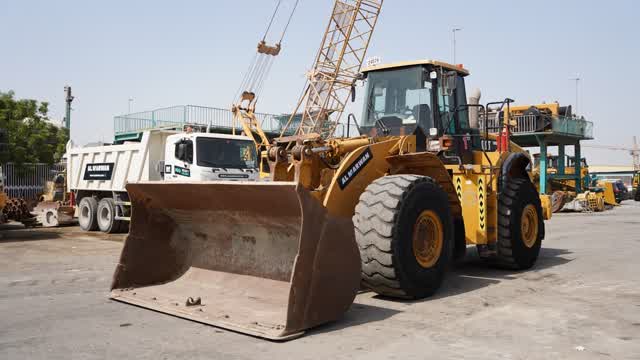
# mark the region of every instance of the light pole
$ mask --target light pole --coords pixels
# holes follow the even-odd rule
[[[573,81],[575,81],[575,114],[577,117],[578,111],[579,91],[579,83],[582,79],[577,75],[575,78],[571,78],[568,80]]]
[[[452,29],[453,41],[453,63],[455,66],[456,62],[456,32],[463,30],[462,28],[454,28]]]
[[[70,86],[66,86],[64,87],[65,95],[65,100],[66,104],[65,113],[65,126],[69,131],[70,133],[71,109],[72,111],[71,106],[73,99],[74,101],[74,96],[72,96],[72,91]]]
[[[134,100],[133,98],[129,98],[128,101],[128,114],[131,114],[131,110],[132,104]]]

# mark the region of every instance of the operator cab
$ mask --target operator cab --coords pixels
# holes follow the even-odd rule
[[[369,67],[363,70],[367,83],[363,116],[360,125],[360,133],[372,136],[401,135],[416,134],[418,151],[428,150],[429,139],[438,139],[444,136],[450,135],[458,156],[467,158],[472,148],[480,148],[480,131],[470,127],[464,78],[470,73],[462,67],[436,61],[424,60]]]

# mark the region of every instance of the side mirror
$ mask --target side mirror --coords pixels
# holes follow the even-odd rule
[[[183,160],[185,156],[184,157],[185,151],[185,146],[183,143],[179,142],[175,144],[175,158],[179,160]]]
[[[186,163],[192,164],[193,160],[193,140],[183,139],[175,143],[175,158]]]
[[[355,85],[356,84],[352,85],[351,90],[351,101],[352,103],[355,102],[356,98],[356,89]]]

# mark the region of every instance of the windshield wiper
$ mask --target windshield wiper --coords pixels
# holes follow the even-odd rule
[[[198,162],[210,167],[214,167],[218,168],[220,167],[224,167],[224,166],[217,163],[201,159],[199,159]]]
[[[216,167],[223,168],[229,168],[240,169],[249,168],[245,165],[247,164],[221,164]]]

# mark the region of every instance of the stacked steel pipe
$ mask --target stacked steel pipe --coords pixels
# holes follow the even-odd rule
[[[6,206],[2,210],[2,214],[4,218],[8,220],[21,221],[30,219],[32,216],[28,208],[27,203],[24,199],[18,198],[12,198],[7,201]]]

